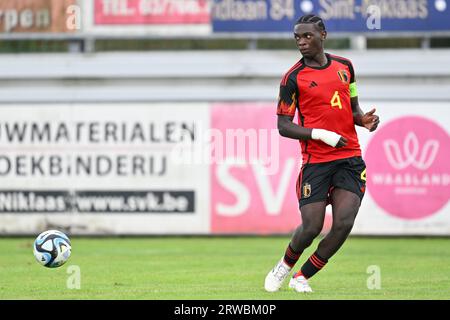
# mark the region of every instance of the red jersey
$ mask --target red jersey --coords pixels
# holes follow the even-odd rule
[[[334,148],[319,140],[300,140],[304,164],[326,162],[349,157],[361,156],[361,151],[356,132],[350,100],[350,84],[355,85],[355,76],[352,63],[347,59],[326,53],[327,64],[320,67],[307,66],[302,59],[287,72],[281,81],[279,98],[277,110],[277,115],[287,115],[293,117],[298,109],[298,122],[302,127],[324,129],[340,134],[348,140],[347,146],[340,148]]]

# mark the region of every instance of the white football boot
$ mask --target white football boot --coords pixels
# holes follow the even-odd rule
[[[288,266],[288,265],[284,263],[284,259],[282,258],[277,264],[267,275],[265,279],[265,284],[264,286],[266,291],[271,292],[275,292],[279,290],[282,285],[284,281],[289,275],[290,272],[292,268]]]
[[[292,277],[289,283],[289,287],[294,289],[297,292],[313,292],[311,288],[308,283],[308,281],[304,276],[300,275],[301,276],[293,277]]]

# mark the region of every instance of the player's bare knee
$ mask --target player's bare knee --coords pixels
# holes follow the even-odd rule
[[[354,220],[352,219],[341,219],[333,222],[333,224],[332,228],[335,232],[346,233],[350,233],[350,232],[352,229],[354,224]]]
[[[306,238],[307,238],[312,241],[313,240],[319,235],[322,229],[322,226],[313,225],[309,225],[309,226],[303,228],[303,232]]]

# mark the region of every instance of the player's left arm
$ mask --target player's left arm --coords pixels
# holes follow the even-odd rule
[[[351,63],[348,65],[350,73],[350,86],[349,84],[351,106],[355,125],[367,128],[371,132],[376,130],[378,126],[379,122],[379,116],[375,114],[376,109],[374,108],[370,111],[366,113],[363,112],[359,105],[358,99],[358,95],[356,86],[356,82],[354,70]]]

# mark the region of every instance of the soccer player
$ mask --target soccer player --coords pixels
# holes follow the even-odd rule
[[[300,18],[294,26],[294,38],[303,58],[286,73],[281,82],[277,111],[279,135],[300,141],[303,160],[296,187],[302,223],[295,231],[283,257],[267,275],[265,281],[265,289],[271,293],[278,290],[304,251],[320,233],[323,227],[326,206],[331,203],[333,220],[331,230],[320,242],[316,250],[293,276],[288,286],[298,292],[313,292],[307,280],[322,269],[343,244],[351,230],[365,192],[366,167],[362,158],[355,125],[374,131],[380,123],[374,109],[364,114],[359,105],[354,70],[350,60],[324,52],[324,44],[327,34],[322,18],[315,15],[307,15]],[[298,112],[298,124],[294,123],[293,119],[296,111]]]

